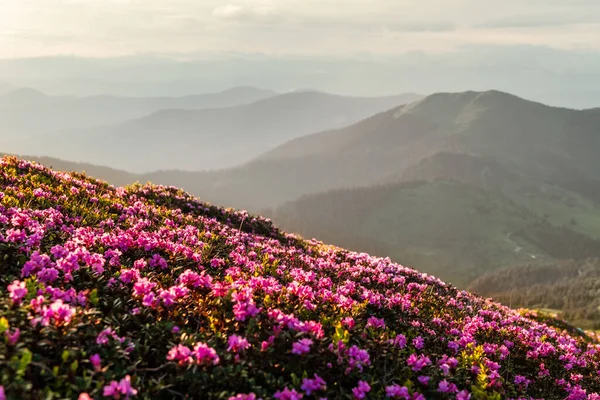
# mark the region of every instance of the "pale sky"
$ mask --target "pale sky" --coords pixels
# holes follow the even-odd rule
[[[515,45],[524,44],[548,46],[560,49],[600,50],[600,0],[281,0],[0,0],[0,58],[9,58],[54,55],[72,55],[101,57],[143,53],[176,53],[208,51],[258,52],[272,54],[343,55],[367,52],[374,54],[396,54],[414,50],[435,53],[449,51],[465,45]]]

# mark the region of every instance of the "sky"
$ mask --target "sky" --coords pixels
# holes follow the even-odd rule
[[[267,54],[330,55],[348,55],[357,54],[390,55],[416,51],[428,53],[446,53],[467,46],[500,46],[533,45],[571,51],[600,51],[600,0],[297,0],[0,0],[0,59],[13,58],[64,55],[103,57],[137,54],[167,54],[224,51]]]

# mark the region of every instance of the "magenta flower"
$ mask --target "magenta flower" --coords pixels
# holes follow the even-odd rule
[[[199,342],[194,345],[193,354],[198,364],[210,364],[215,365],[219,364],[220,360],[215,350],[204,343]]]
[[[90,357],[90,361],[95,371],[98,372],[101,370],[101,358],[99,354],[95,354]]]
[[[438,387],[438,391],[444,393],[456,393],[458,390],[455,384],[447,382],[448,381],[444,380],[439,383]]]
[[[295,390],[293,389],[291,390],[286,387],[281,391],[276,392],[273,397],[278,400],[299,400],[304,396]]]
[[[384,319],[379,319],[373,316],[371,316],[367,321],[367,327],[371,327],[375,329],[385,328],[385,323]]]
[[[227,400],[256,400],[257,398],[255,394],[254,393],[250,393],[248,394],[237,394],[236,396],[232,396]]]
[[[414,339],[413,340],[412,342],[415,348],[416,348],[419,350],[423,349],[424,345],[424,339],[420,336],[419,336]]]
[[[231,335],[228,339],[228,346],[227,351],[230,351],[235,353],[239,353],[247,349],[251,346],[247,340],[247,339],[237,335]]]
[[[388,397],[393,398],[397,398],[410,399],[410,396],[409,389],[406,387],[395,384],[394,385],[388,386],[385,389],[387,398]]]
[[[19,305],[24,297],[27,295],[27,290],[25,282],[15,280],[12,284],[8,285],[8,290],[10,297],[14,304]]]
[[[313,343],[313,341],[309,339],[302,339],[297,342],[294,343],[292,347],[293,347],[292,352],[293,354],[302,355],[307,353],[310,352],[311,346]]]
[[[398,334],[395,338],[390,341],[393,345],[398,347],[401,349],[402,349],[406,346],[407,342],[407,340],[405,336],[401,334]]]
[[[456,396],[456,400],[470,400],[471,398],[471,397],[470,393],[465,390],[461,390],[463,391],[458,392]]]
[[[361,400],[365,398],[366,398],[366,394],[371,391],[371,388],[369,384],[365,381],[360,380],[362,381],[359,381],[357,387],[353,388],[352,391],[353,394],[355,399]]]
[[[21,332],[19,328],[17,328],[12,332],[14,333],[10,333],[10,331],[6,331],[5,334],[6,337],[9,345],[14,346],[18,342],[20,335]]]
[[[325,390],[327,388],[326,383],[322,378],[315,374],[313,379],[305,378],[303,380],[301,388],[306,394],[306,395],[310,395],[314,392],[321,390]]]

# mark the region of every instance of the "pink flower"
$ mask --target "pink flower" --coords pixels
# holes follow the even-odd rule
[[[439,383],[438,387],[438,391],[444,393],[456,393],[458,390],[455,384],[447,382],[448,381],[444,380]]]
[[[90,361],[95,371],[98,372],[101,370],[101,358],[99,354],[95,354],[90,357]]]
[[[466,390],[464,390],[457,393],[456,400],[470,400],[471,396]]]
[[[194,345],[193,353],[197,363],[200,364],[211,364],[215,365],[219,364],[220,360],[215,350],[204,343],[199,342]]]
[[[108,385],[104,386],[103,391],[103,396],[108,397],[112,397],[117,399],[120,397],[119,388],[119,383],[115,381],[111,381]]]
[[[20,335],[20,329],[18,328],[16,328],[12,334],[8,331],[5,332],[5,335],[7,338],[9,345],[13,346],[18,342]]]
[[[131,384],[131,379],[129,375],[126,376],[126,377],[119,382],[119,390],[121,394],[125,395],[126,400],[127,399],[131,396],[135,396],[137,394],[137,390],[132,387]]]
[[[312,344],[314,342],[310,339],[302,339],[295,343],[294,343],[292,347],[293,347],[292,352],[294,354],[300,355],[305,354],[309,352]]]
[[[367,327],[371,327],[377,329],[381,328],[385,328],[385,323],[384,319],[379,319],[373,316],[371,316],[367,321]]]
[[[250,346],[249,342],[244,338],[240,336],[236,335],[231,335],[228,339],[228,346],[227,351],[232,351],[230,352],[238,353],[243,351],[249,348]]]
[[[250,393],[248,394],[237,394],[236,396],[232,396],[227,400],[256,400],[257,398],[255,394],[254,393]]]
[[[418,357],[417,356],[415,353],[411,354],[407,360],[407,365],[411,367],[413,371],[419,371],[423,369],[425,367],[431,365],[431,360],[426,356],[422,355]]]
[[[3,386],[1,384],[0,386],[0,400],[6,400],[5,390]]]
[[[92,400],[92,398],[88,395],[90,394],[83,392],[85,393],[81,393],[78,397],[78,400]]]
[[[355,399],[361,400],[365,398],[367,393],[370,392],[371,388],[369,384],[365,381],[360,380],[362,381],[359,381],[357,387],[353,388],[352,391],[353,394]]]
[[[407,342],[407,340],[405,336],[401,334],[398,334],[395,338],[390,341],[392,344],[402,349],[406,346]]]
[[[192,350],[185,346],[180,344],[174,347],[169,351],[167,356],[167,360],[173,361],[174,360],[178,361],[179,365],[184,365],[193,363]]]
[[[286,387],[283,391],[279,391],[275,393],[273,397],[278,400],[299,400],[304,396],[295,390],[294,389],[290,390]]]
[[[386,396],[388,397],[395,398],[399,398],[410,399],[410,394],[408,388],[404,387],[399,386],[401,385],[394,384],[394,385],[386,387]]]
[[[412,340],[413,345],[419,350],[421,350],[424,346],[424,339],[420,336],[419,336]]]
[[[425,376],[420,376],[417,378],[420,384],[426,386],[429,384],[430,378],[431,377]]]
[[[27,290],[25,282],[20,282],[22,281],[15,280],[12,284],[8,285],[8,290],[10,294],[10,297],[14,304],[19,305],[24,297],[27,295]]]
[[[313,392],[326,389],[326,382],[320,377],[315,373],[313,379],[304,378],[302,384],[301,388],[307,395],[311,395]]]

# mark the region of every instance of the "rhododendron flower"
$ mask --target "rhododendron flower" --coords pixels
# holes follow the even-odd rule
[[[371,391],[371,388],[369,384],[365,381],[360,381],[358,382],[358,386],[352,389],[352,393],[353,393],[355,399],[361,400],[365,398],[366,398],[366,394]]]
[[[0,385],[0,400],[6,400],[6,398],[4,386]]]
[[[419,383],[425,386],[429,385],[430,377],[426,376],[420,376],[416,379],[418,379]]]
[[[471,394],[465,390],[461,390],[463,391],[458,392],[456,396],[456,400],[470,400],[471,398]]]
[[[129,399],[131,396],[135,396],[138,391],[131,386],[131,379],[129,375],[117,382],[112,380],[109,385],[106,385],[103,389],[103,395],[107,397],[112,397],[115,399],[120,399],[122,394],[125,399]]]
[[[236,396],[232,396],[227,400],[256,400],[257,398],[255,394],[254,393],[250,393],[248,394],[237,394]]]
[[[192,350],[186,346],[180,344],[176,346],[169,351],[167,356],[167,360],[173,361],[174,360],[178,361],[179,365],[189,364],[193,362]]]
[[[371,327],[376,329],[385,327],[385,323],[384,319],[379,319],[373,316],[367,320],[367,327]]]
[[[302,394],[293,389],[291,390],[286,387],[281,391],[276,392],[273,397],[278,400],[300,400],[303,396]]]
[[[292,353],[294,354],[301,355],[310,352],[311,344],[312,346],[313,342],[311,339],[302,339],[297,342],[295,342],[292,346]]]
[[[101,369],[101,358],[99,354],[95,354],[90,357],[90,361],[95,371],[99,372]]]
[[[444,380],[439,383],[438,387],[438,391],[444,393],[456,393],[458,390],[455,384],[449,382],[445,380]]]
[[[417,355],[413,353],[409,357],[406,362],[408,366],[412,367],[413,372],[414,371],[419,371],[421,370],[425,367],[431,365],[431,361],[428,356],[422,355],[421,355],[417,357]]]
[[[25,282],[16,280],[12,282],[14,283],[8,285],[8,290],[10,297],[14,304],[19,305],[24,297],[27,295],[27,290]]]
[[[9,345],[13,346],[18,342],[20,335],[21,332],[19,328],[17,328],[12,332],[14,333],[9,333],[11,332],[7,330],[5,333],[5,335],[7,339]]]
[[[315,374],[313,379],[305,378],[303,379],[301,388],[307,395],[311,395],[314,391],[324,390],[327,388],[326,383],[322,378]]]
[[[424,339],[420,336],[419,336],[412,340],[412,342],[414,347],[420,350],[424,347]]]
[[[204,343],[199,342],[195,344],[193,351],[195,359],[198,364],[210,364],[215,365],[219,364],[220,360],[215,350]]]
[[[406,346],[407,342],[407,340],[405,336],[401,334],[398,334],[394,339],[390,340],[391,343],[396,346],[402,349]]]
[[[228,346],[227,350],[232,352],[237,353],[241,352],[249,348],[250,346],[249,342],[244,338],[240,336],[236,335],[231,335],[228,339]]]
[[[406,387],[395,384],[394,385],[388,386],[385,388],[386,394],[387,397],[396,398],[410,399],[410,396],[409,389]]]
[[[90,394],[83,392],[85,393],[81,393],[78,397],[78,400],[92,400],[92,398],[88,395]]]

